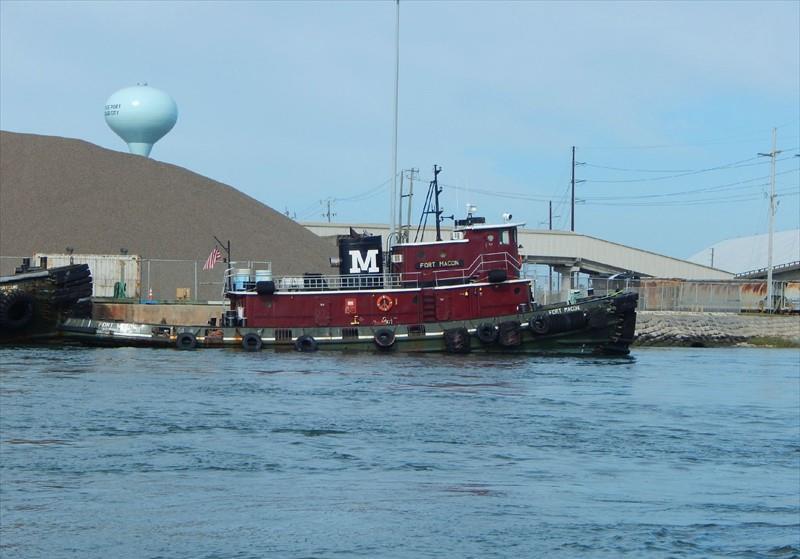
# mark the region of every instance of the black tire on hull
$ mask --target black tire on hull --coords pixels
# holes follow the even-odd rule
[[[386,351],[392,348],[396,340],[395,333],[391,330],[387,328],[381,328],[375,332],[374,338],[374,342],[377,347],[381,350]]]
[[[491,283],[499,283],[503,282],[507,280],[507,274],[505,270],[499,269],[493,269],[488,272],[488,281]]]
[[[638,297],[638,293],[628,293],[617,297],[614,302],[615,303],[616,311],[619,313],[624,313],[628,311],[632,311],[636,309],[637,305]]]
[[[318,350],[318,343],[312,336],[308,335],[300,335],[295,342],[295,347],[296,351],[303,352],[314,352]]]
[[[500,345],[504,347],[516,347],[520,345],[522,340],[522,335],[520,323],[517,321],[507,321],[500,323],[499,327],[498,340]]]
[[[276,287],[274,281],[260,281],[256,283],[256,290],[257,294],[262,295],[271,295],[275,293]]]
[[[586,326],[588,322],[586,314],[582,311],[574,311],[566,313],[553,315],[550,315],[550,333],[553,334],[567,332],[575,330],[579,330]]]
[[[471,338],[467,329],[462,327],[444,331],[444,339],[446,348],[449,353],[460,353],[458,354],[469,353],[471,350]]]
[[[480,342],[487,344],[491,344],[496,342],[498,337],[498,331],[496,327],[492,324],[488,323],[481,323],[476,329],[476,335]]]
[[[550,331],[551,321],[549,315],[545,314],[541,314],[532,318],[529,325],[530,328],[533,333],[539,335],[547,335]]]
[[[175,344],[178,350],[191,350],[197,348],[197,341],[196,337],[193,333],[187,332],[182,332],[177,335]]]
[[[17,330],[26,327],[33,320],[35,303],[33,297],[29,294],[23,291],[13,291],[6,294],[0,298],[0,328],[11,330]]]
[[[245,351],[252,352],[257,352],[261,350],[263,346],[262,338],[256,333],[251,332],[246,334],[242,338],[241,343],[242,347]]]

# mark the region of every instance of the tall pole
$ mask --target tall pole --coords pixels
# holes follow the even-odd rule
[[[575,230],[575,150],[576,150],[575,146],[572,146],[572,159],[571,182],[571,231],[574,232]]]
[[[396,21],[395,44],[395,77],[394,100],[394,124],[392,148],[392,185],[390,207],[390,228],[387,243],[391,243],[391,240],[396,231],[395,204],[397,204],[397,157],[398,123],[399,72],[399,29],[400,23],[399,18],[400,14],[399,7],[399,0],[396,0]]]
[[[548,298],[552,288],[552,282],[553,264],[549,265],[549,269]],[[549,230],[552,231],[552,201],[549,201]]]
[[[410,239],[410,234],[412,215],[413,183],[415,177],[415,173],[418,173],[418,169],[411,168],[409,172],[409,188],[408,197],[407,220],[406,234],[405,237],[407,243]]]
[[[777,148],[777,129],[773,127],[772,134],[771,167],[771,190],[769,200],[769,221],[768,244],[767,286],[767,297],[768,301],[767,308],[769,312],[773,312],[773,248],[775,204],[776,192],[775,194],[776,158],[778,153]]]
[[[775,189],[776,161],[777,155],[782,152],[777,150],[777,129],[773,127],[772,134],[772,149],[770,153],[759,153],[758,156],[769,156],[771,160],[770,185],[769,208],[768,250],[767,277],[767,299],[765,309],[769,312],[773,312],[773,244],[775,205],[776,196]]]

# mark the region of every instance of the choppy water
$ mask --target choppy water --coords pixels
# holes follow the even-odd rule
[[[636,350],[634,360],[315,354],[72,348],[74,349],[0,349],[0,555],[5,558],[322,557],[797,557],[800,553],[800,367],[797,350],[703,349]]]

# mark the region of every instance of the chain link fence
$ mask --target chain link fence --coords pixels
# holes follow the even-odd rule
[[[142,259],[138,262],[138,269],[134,275],[138,280],[134,282],[128,281],[124,291],[127,299],[143,302],[153,301],[170,302],[197,302],[218,301],[222,299],[224,264],[217,264],[213,270],[205,271],[202,268],[206,261],[167,259]],[[23,256],[0,256],[0,276],[9,276],[14,274],[15,269],[21,265]],[[92,270],[96,284],[100,284],[101,280],[115,282],[119,280],[118,272],[113,267],[101,270]],[[74,263],[83,263],[81,255],[75,254],[73,258]],[[97,274],[108,274],[110,278],[99,278]],[[39,262],[32,260],[30,265],[37,266]]]
[[[692,281],[673,279],[609,279],[581,277],[579,286],[580,296],[603,295],[625,289],[639,292],[639,310],[713,312],[761,312],[768,309],[766,280]],[[225,264],[218,264],[213,270],[203,271],[204,261],[190,260],[140,259],[137,285],[126,285],[127,299],[142,301],[196,302],[221,301]],[[531,267],[524,270],[525,276],[534,281],[534,297],[539,304],[548,304],[566,300],[570,295],[558,289],[558,279],[547,274],[538,273]],[[773,310],[800,312],[800,281],[774,282]],[[21,264],[22,257],[0,256],[0,276],[13,275],[15,268]],[[80,255],[75,255],[75,262],[80,264]]]

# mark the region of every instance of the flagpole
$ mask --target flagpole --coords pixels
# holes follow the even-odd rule
[[[227,241],[227,245],[222,243],[215,235],[214,237],[215,240],[222,249],[226,251],[227,259],[227,263],[228,265],[226,271],[231,268],[232,263],[231,256],[230,240]],[[230,273],[225,286],[226,290],[229,290],[230,286],[228,284],[231,280]]]

